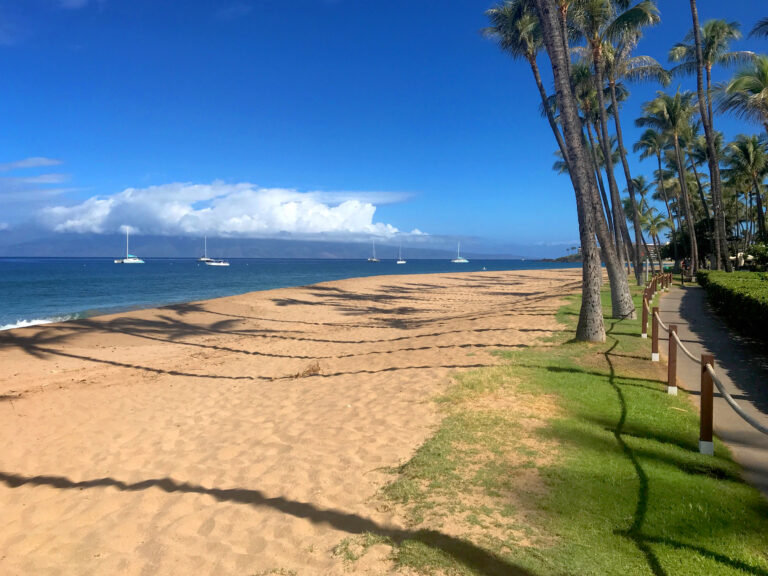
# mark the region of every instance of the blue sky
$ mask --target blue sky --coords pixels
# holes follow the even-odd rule
[[[4,78],[0,111],[0,228],[19,232],[41,226],[61,232],[115,233],[127,225],[142,233],[235,235],[358,238],[424,232],[435,238],[463,237],[478,250],[508,249],[526,255],[561,254],[578,239],[573,194],[567,178],[552,173],[554,141],[538,111],[538,98],[527,64],[511,60],[480,34],[490,2],[399,0],[377,3],[367,0],[187,0],[27,0],[0,2],[0,77]],[[666,63],[666,52],[691,26],[688,2],[661,0],[662,25],[648,31],[638,50]],[[701,20],[717,17],[740,21],[745,34],[768,10],[753,0],[699,0]],[[633,96],[623,109],[625,138],[630,147],[640,132],[632,126],[643,102],[653,96],[657,86],[629,86]],[[757,128],[723,116],[715,123],[729,138],[740,132],[757,132]],[[768,41],[741,40],[733,48],[768,52]],[[633,171],[650,175],[654,165],[632,160]],[[695,89],[694,79],[675,79],[671,88]],[[716,70],[716,80],[726,79],[728,71]]]

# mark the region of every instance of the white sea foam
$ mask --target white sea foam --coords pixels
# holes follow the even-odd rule
[[[0,325],[0,331],[26,327],[66,321],[75,318],[75,316],[61,316],[57,317],[46,318],[26,320],[28,319],[22,319],[10,324]]]

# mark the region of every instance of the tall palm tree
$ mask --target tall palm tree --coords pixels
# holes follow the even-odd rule
[[[688,124],[693,113],[693,94],[687,91],[682,93],[678,90],[674,96],[661,92],[657,92],[657,97],[643,106],[645,116],[636,120],[636,125],[650,127],[667,132],[674,146],[675,160],[678,174],[685,217],[689,235],[690,251],[692,263],[692,269],[694,276],[698,268],[698,249],[695,231],[695,221],[688,193],[685,165],[681,151],[680,138],[682,133]]]
[[[598,250],[595,238],[595,229],[592,197],[589,193],[591,181],[589,163],[584,147],[577,105],[572,90],[568,65],[567,39],[562,37],[561,29],[554,0],[534,0],[537,14],[552,68],[560,113],[560,123],[562,127],[566,149],[563,154],[568,160],[570,174],[574,184],[583,260],[582,273],[582,300],[577,327],[576,339],[599,342],[605,341],[605,331],[600,300],[600,289],[601,279]]]
[[[734,142],[730,143],[726,148],[726,162],[729,175],[740,176],[751,183],[756,203],[758,227],[760,237],[764,240],[768,239],[766,232],[766,225],[762,199],[762,183],[768,173],[768,147],[765,140],[754,136],[739,135]]]
[[[595,237],[596,228],[600,230],[600,220],[597,216],[598,209],[596,185],[590,175],[590,163],[586,154],[577,103],[571,87],[568,40],[564,35],[560,20],[560,12],[555,0],[533,0],[539,20],[546,49],[550,59],[560,112],[560,123],[562,127],[572,174],[576,182],[577,210],[583,258],[582,304],[577,327],[577,338],[592,341],[604,341],[605,336],[600,295],[601,270]],[[602,240],[607,234],[607,229],[601,231],[601,247],[610,279],[612,302],[615,315],[623,313],[626,317],[635,317],[635,310],[627,280],[612,244]]]
[[[768,37],[768,17],[757,22],[750,33],[750,37],[755,36],[759,36]]]
[[[608,82],[619,152],[631,204],[633,208],[633,216],[632,220],[635,236],[635,246],[639,247],[641,242],[647,250],[647,244],[642,232],[640,220],[640,213],[635,196],[634,184],[627,158],[627,152],[624,144],[619,111],[619,101],[617,97],[616,87],[619,80],[624,78],[635,81],[656,80],[665,86],[669,81],[669,75],[655,59],[647,56],[631,56],[640,36],[638,29],[632,29],[621,34],[615,44],[607,44],[604,51],[605,55],[605,69]],[[636,278],[639,285],[642,281],[639,270],[636,269]]]
[[[590,51],[598,98],[600,117],[600,135],[607,163],[606,169],[614,214],[614,223],[622,225],[622,234],[629,239],[629,234],[626,221],[621,214],[621,201],[607,144],[609,142],[607,113],[603,94],[605,62],[605,45],[615,41],[619,41],[628,34],[637,34],[642,27],[658,23],[660,19],[657,7],[652,0],[643,0],[634,6],[622,9],[630,3],[624,1],[615,3],[610,0],[581,0],[570,8],[571,22],[584,38]],[[638,283],[640,282],[639,236],[633,251],[635,271]],[[618,114],[618,110],[614,109],[614,118]]]
[[[672,213],[670,209],[669,200],[664,182],[662,166],[662,153],[668,144],[669,140],[664,132],[656,130],[652,128],[648,128],[643,133],[637,143],[634,144],[633,149],[635,153],[640,152],[640,159],[642,160],[653,156],[657,157],[658,169],[655,173],[657,178],[657,185],[662,195],[667,211],[668,217],[672,220]]]
[[[714,239],[716,259],[716,268],[720,269],[723,263],[727,272],[731,271],[726,234],[719,163],[716,153],[713,119],[711,108],[710,94],[711,90],[710,77],[708,73],[707,97],[710,104],[708,111],[705,106],[703,80],[705,61],[697,8],[696,0],[690,0],[690,4],[692,19],[692,29],[695,48],[697,88],[699,103],[699,109],[707,143],[708,157],[713,204],[715,218]],[[712,49],[710,59],[714,59],[718,51],[717,46],[720,45],[720,54],[724,52],[727,40],[729,25],[713,25],[713,36],[721,40],[711,42]]]
[[[768,134],[768,55],[760,55],[755,58],[752,64],[738,71],[730,82],[725,85],[720,95],[719,110],[733,112],[738,116],[761,124]]]
[[[548,104],[548,97],[542,83],[536,61],[536,55],[543,45],[544,40],[537,12],[533,10],[530,0],[511,0],[488,11],[487,15],[492,25],[484,30],[484,34],[497,40],[502,48],[516,58],[525,58],[531,67],[539,92],[542,105],[565,162],[570,165],[571,161],[569,150],[554,118],[553,107]],[[595,212],[590,216],[596,219],[593,224],[601,246],[611,286],[613,316],[618,318],[633,317],[635,313],[634,306],[626,279],[619,260],[616,267],[610,258],[617,258],[615,250],[611,250],[612,239],[608,228],[601,214],[595,181],[593,178],[586,190],[579,189],[584,183],[577,178],[575,170],[569,169],[577,200],[577,210],[588,209]],[[567,37],[562,37],[562,27],[558,24],[558,31],[553,38],[562,44],[562,49],[569,54]],[[557,0],[558,18],[566,13],[571,0]],[[570,62],[567,57],[561,64],[570,75]],[[582,249],[585,262],[589,259],[589,246]],[[580,214],[580,224],[586,216]],[[599,266],[599,257],[595,256]]]
[[[730,41],[741,39],[740,25],[737,21],[729,22],[719,19],[713,19],[705,22],[700,32],[701,36],[703,65],[706,76],[706,101],[709,120],[713,123],[712,101],[711,97],[712,89],[711,71],[714,65],[729,66],[741,63],[748,63],[754,58],[755,54],[749,51],[728,51]],[[694,31],[690,30],[684,38],[683,42],[675,44],[668,54],[671,62],[680,62],[670,71],[675,75],[692,75],[696,73],[697,67],[696,47],[694,35]]]

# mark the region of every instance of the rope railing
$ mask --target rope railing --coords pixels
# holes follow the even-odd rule
[[[677,346],[694,362],[699,363],[700,359],[690,352],[687,347],[683,344],[678,335],[676,331],[673,333],[673,337],[676,342]]]
[[[713,436],[713,422],[714,388],[718,390],[728,404],[742,419],[759,432],[768,435],[768,427],[746,413],[727,391],[714,368],[714,357],[710,354],[702,354],[699,358],[691,352],[680,339],[677,325],[673,324],[666,325],[661,319],[658,306],[650,306],[658,290],[666,291],[671,283],[671,274],[662,274],[654,277],[648,284],[643,293],[643,312],[642,337],[647,338],[648,321],[650,314],[652,341],[652,361],[659,361],[659,334],[662,329],[669,334],[668,343],[668,394],[677,395],[677,352],[679,348],[692,361],[701,367],[700,426],[699,451],[703,454],[712,455],[714,451]]]
[[[716,374],[712,365],[708,363],[704,366],[715,385],[718,389],[724,398],[737,414],[754,428],[764,434],[768,435],[768,427],[762,425],[744,411],[739,405],[725,389],[722,383]]]

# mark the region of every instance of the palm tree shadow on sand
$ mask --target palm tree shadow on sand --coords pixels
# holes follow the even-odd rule
[[[290,500],[282,497],[267,497],[259,490],[236,488],[229,489],[207,488],[199,485],[177,481],[170,477],[151,479],[129,484],[109,477],[77,482],[62,476],[29,476],[0,472],[0,482],[12,489],[27,485],[53,487],[62,490],[81,490],[102,487],[109,487],[128,492],[157,488],[169,493],[177,492],[209,495],[221,502],[233,502],[259,508],[270,508],[291,516],[305,519],[314,524],[325,524],[353,535],[371,533],[384,537],[397,546],[407,541],[418,542],[445,554],[461,565],[485,576],[537,576],[533,572],[508,561],[493,553],[465,540],[447,535],[435,530],[407,530],[384,527],[367,518],[354,514],[332,509],[322,509],[310,503]]]

